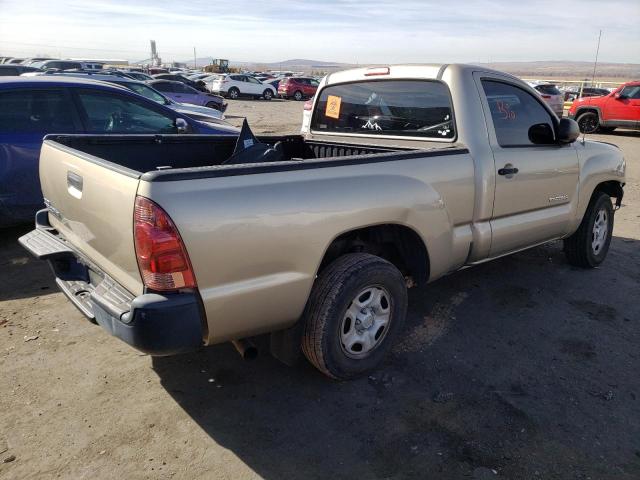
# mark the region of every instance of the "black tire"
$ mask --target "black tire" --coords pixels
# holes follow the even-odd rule
[[[579,114],[576,118],[580,131],[580,132],[588,134],[596,132],[600,126],[599,121],[598,114],[592,111],[589,111]]]
[[[230,98],[235,100],[239,98],[240,94],[239,88],[233,87],[228,90],[227,95]]]
[[[303,93],[300,91],[296,91],[293,96],[293,98],[297,101],[301,101],[303,98]]]
[[[263,98],[268,101],[272,100],[273,96],[273,92],[269,89],[266,89],[263,93]]]
[[[582,221],[577,231],[572,235],[564,240],[564,249],[568,262],[572,265],[584,268],[592,268],[596,267],[602,263],[606,257],[610,245],[614,223],[613,218],[614,213],[612,203],[610,198],[607,194],[600,192],[595,192],[591,199]],[[606,235],[603,242],[600,242],[599,247],[595,249],[594,244],[599,244],[595,240],[594,224],[599,218],[601,212],[606,213],[606,224],[607,228]]]
[[[302,318],[303,325],[302,350],[309,361],[319,370],[331,378],[343,380],[357,377],[373,370],[380,364],[403,325],[407,309],[407,292],[404,277],[394,265],[379,257],[363,253],[355,253],[341,256],[328,266],[317,278],[313,287]],[[357,295],[366,288],[381,288],[388,294],[387,307],[389,313],[388,324],[377,332],[372,331],[378,343],[369,351],[359,358],[355,358],[347,353],[341,339],[341,332],[347,319],[347,311],[357,299]],[[360,325],[354,320],[354,325]]]

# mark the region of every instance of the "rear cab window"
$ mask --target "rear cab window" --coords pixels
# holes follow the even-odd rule
[[[447,85],[442,82],[434,80],[370,80],[345,84],[327,86],[320,92],[311,123],[311,129],[317,133],[358,134],[389,136],[418,137],[452,141],[456,136],[451,97]]]

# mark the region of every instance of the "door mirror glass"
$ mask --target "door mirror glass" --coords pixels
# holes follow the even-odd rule
[[[551,144],[555,143],[554,133],[552,127],[547,123],[539,123],[531,126],[528,131],[528,136],[529,140],[532,144],[539,145],[544,145]]]
[[[614,95],[614,98],[620,100],[625,98],[624,94],[620,92],[616,92]]]
[[[187,133],[189,128],[188,124],[185,119],[181,118],[176,118],[175,123],[176,129],[178,133]]]
[[[558,130],[558,143],[563,144],[567,144],[572,143],[579,137],[580,133],[579,127],[576,121],[568,118],[561,118],[559,123]]]

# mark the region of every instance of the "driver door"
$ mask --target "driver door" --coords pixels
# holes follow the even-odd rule
[[[574,216],[578,197],[579,164],[576,150],[573,145],[560,145],[553,141],[546,144],[532,143],[529,132],[533,125],[547,124],[549,131],[555,132],[556,119],[538,97],[506,79],[482,77],[478,75],[489,132],[489,139],[494,158],[495,178],[494,208],[491,222],[492,236],[490,256],[494,257],[563,236],[567,233],[570,222]]]
[[[616,99],[615,95],[610,95],[607,99],[603,113],[604,121],[611,122],[611,126],[617,126],[635,128],[640,120],[640,85],[627,85],[619,91],[620,97]]]

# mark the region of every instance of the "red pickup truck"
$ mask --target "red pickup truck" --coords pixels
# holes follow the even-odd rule
[[[597,131],[605,133],[613,131],[617,127],[632,129],[640,129],[640,81],[627,82],[608,95],[576,99],[568,112],[569,117],[577,121],[582,133],[593,133]]]

